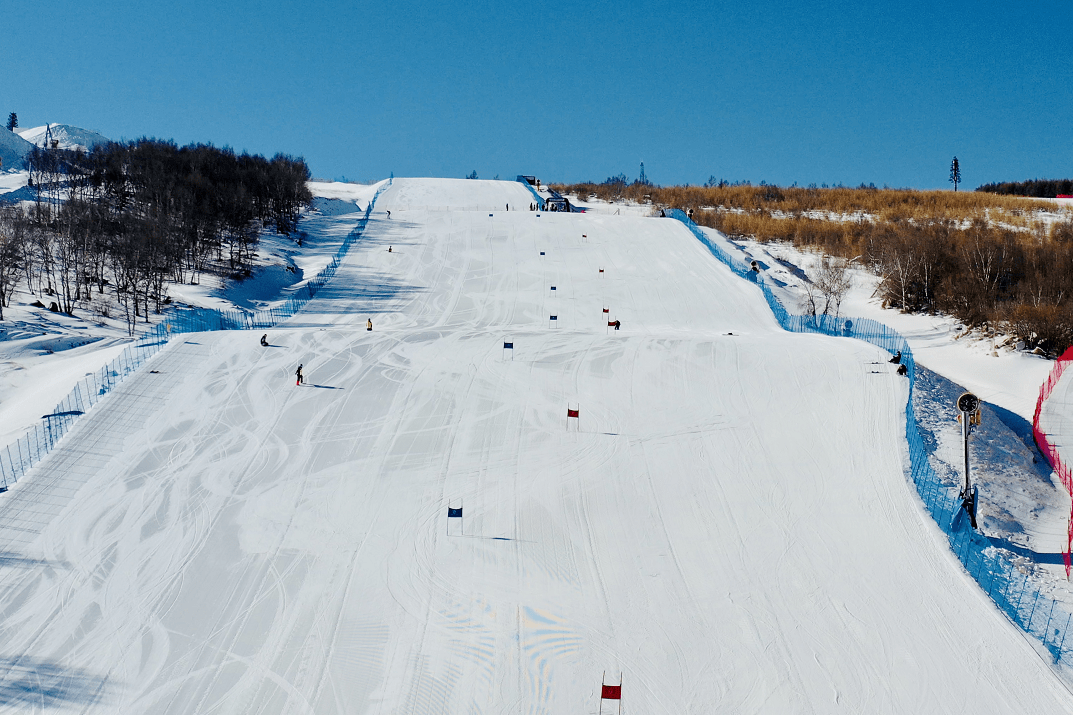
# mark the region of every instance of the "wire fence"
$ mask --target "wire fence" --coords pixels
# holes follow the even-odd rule
[[[1069,347],[1058,359],[1047,379],[1041,387],[1032,422],[1034,440],[1037,446],[1059,478],[1066,490],[1073,496],[1073,474],[1068,466],[1062,459],[1057,447],[1051,441],[1048,434],[1043,431],[1040,425],[1042,407],[1060,380],[1064,372],[1073,359],[1073,347]],[[1071,504],[1071,511],[1067,527],[1067,540],[1063,552],[1063,557],[1067,579],[1071,576],[1071,560],[1070,551],[1073,544],[1073,504]]]
[[[176,309],[163,320],[146,331],[109,364],[81,380],[55,408],[14,443],[0,449],[0,492],[5,491],[20,480],[51,451],[78,419],[167,344],[171,336],[184,333],[227,330],[252,330],[272,327],[291,317],[301,310],[336,273],[343,258],[365,230],[376,200],[391,184],[391,179],[377,191],[354,230],[347,235],[327,266],[297,290],[293,296],[281,306],[254,312],[235,310],[195,309]]]
[[[913,403],[913,390],[915,382],[915,363],[908,343],[897,331],[875,320],[829,316],[792,315],[783,306],[763,276],[732,256],[688,218],[683,211],[676,209],[667,214],[682,222],[709,251],[737,275],[758,285],[779,324],[790,332],[815,333],[863,340],[893,353],[901,351],[909,383],[909,396],[906,407],[906,437],[908,444],[911,476],[918,494],[937,525],[946,535],[951,549],[970,574],[1004,614],[1027,633],[1035,637],[1058,663],[1069,656],[1073,646],[1065,648],[1066,636],[1073,621],[1073,611],[1067,603],[1050,598],[1041,591],[1036,583],[1030,583],[1030,573],[1013,562],[1006,552],[995,548],[988,538],[972,529],[967,518],[958,518],[962,503],[958,489],[943,484],[930,464],[923,440],[918,430]],[[1067,469],[1064,481],[1070,476]],[[1057,383],[1057,376],[1050,387]]]

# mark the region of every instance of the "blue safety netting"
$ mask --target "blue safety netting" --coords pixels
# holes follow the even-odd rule
[[[523,184],[532,194],[536,200],[538,210],[543,210],[545,201],[537,192],[533,186],[522,176],[518,176],[517,181]]]
[[[711,253],[737,275],[757,285],[780,325],[788,331],[859,339],[878,346],[893,354],[900,351],[908,372],[909,396],[906,407],[906,438],[908,444],[910,475],[923,504],[947,538],[951,549],[969,573],[1006,616],[1026,632],[1035,637],[1058,663],[1071,651],[1064,647],[1066,635],[1073,620],[1073,612],[1067,604],[1048,597],[1031,578],[1030,571],[1017,565],[1005,551],[997,549],[986,537],[972,529],[967,518],[957,518],[961,505],[959,490],[943,484],[930,464],[917,424],[912,399],[916,373],[914,359],[907,341],[895,330],[875,320],[825,315],[818,316],[790,314],[777,297],[764,276],[730,254],[699,227],[681,210],[673,209],[667,215],[682,222]]]

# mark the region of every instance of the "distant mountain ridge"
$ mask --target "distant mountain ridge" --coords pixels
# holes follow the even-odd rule
[[[87,151],[100,144],[107,143],[111,140],[97,132],[66,124],[51,124],[25,129],[16,128],[12,133],[0,127],[0,158],[2,162],[1,171],[25,170],[25,157],[35,145],[44,147],[49,130],[53,139],[58,140],[58,148],[69,150],[81,149]]]
[[[111,140],[96,132],[67,124],[51,124],[27,129],[16,129],[16,133],[29,143],[37,146],[44,147],[49,129],[53,139],[58,140],[58,148],[69,150],[81,149],[87,152],[98,144],[107,143]]]

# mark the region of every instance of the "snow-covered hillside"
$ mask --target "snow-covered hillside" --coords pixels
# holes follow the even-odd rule
[[[1052,670],[960,567],[903,474],[906,383],[870,344],[780,331],[756,287],[731,275],[676,220],[499,210],[527,206],[532,196],[519,183],[398,179],[382,197],[364,238],[304,312],[269,333],[268,349],[247,332],[182,335],[84,417],[57,451],[0,501],[1,711],[402,713],[597,712],[601,674],[623,679],[623,713],[785,712],[1070,712],[1073,698]],[[447,519],[447,506],[463,509],[463,519]],[[302,362],[307,385],[292,381]]]
[[[0,160],[2,164],[0,168],[4,173],[22,169],[24,165],[24,159],[27,153],[31,150],[33,145],[14,132],[10,132],[5,129],[0,129]]]
[[[99,144],[108,143],[109,139],[97,132],[66,124],[49,124],[25,129],[16,129],[17,133],[28,142],[34,145],[44,147],[48,136],[57,141],[59,149],[72,150],[80,149],[86,152]]]

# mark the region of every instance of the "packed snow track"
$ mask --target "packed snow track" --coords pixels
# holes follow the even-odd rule
[[[858,341],[785,333],[778,328],[756,287],[731,275],[676,220],[528,212],[531,196],[520,183],[401,179],[381,197],[364,238],[304,312],[271,332],[265,349],[254,332],[181,335],[78,423],[59,448],[0,501],[0,711],[113,713],[596,713],[602,673],[617,684],[621,672],[623,713],[1053,713],[1073,711],[1073,697],[1028,640],[999,613],[948,551],[903,474],[905,383],[878,349]],[[297,364],[304,364],[306,385],[294,385]]]

